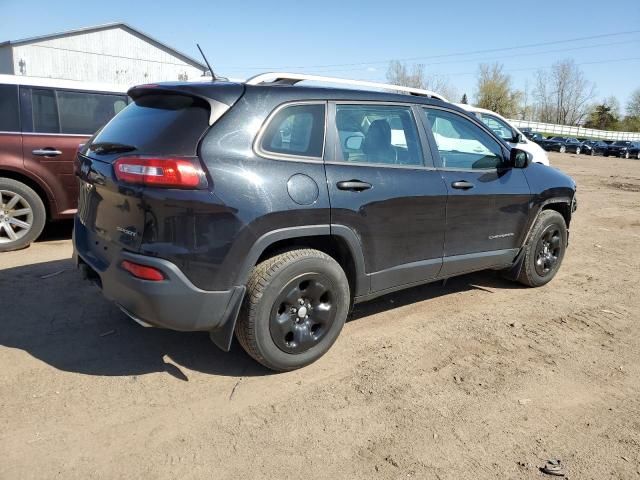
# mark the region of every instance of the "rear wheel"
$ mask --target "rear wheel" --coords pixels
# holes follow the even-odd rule
[[[549,282],[556,274],[563,259],[567,243],[567,230],[565,221],[561,214],[552,210],[544,210],[538,217],[524,248],[524,258],[518,281],[528,286],[535,287],[541,286]]]
[[[561,147],[560,145],[559,152],[561,153],[565,153],[566,151],[566,146],[562,145]]]
[[[576,149],[576,153],[578,156],[581,152],[581,149],[582,148],[578,147]]]
[[[625,151],[624,157],[625,159],[629,159],[630,157],[630,155],[628,151],[626,153]]]
[[[44,227],[46,219],[46,212],[43,202],[36,192],[27,185],[12,179],[0,178],[0,252],[16,250],[26,247],[40,235]]]
[[[591,156],[595,156],[596,154],[595,149],[591,149],[590,154]]]
[[[640,160],[640,151],[639,151],[636,156],[637,159]]]
[[[268,368],[278,371],[294,370],[314,362],[327,352],[337,338],[345,322],[350,305],[350,292],[348,280],[340,265],[331,257],[320,251],[311,249],[298,249],[279,254],[258,264],[254,269],[247,286],[247,291],[236,327],[236,335],[240,343],[249,355]]]

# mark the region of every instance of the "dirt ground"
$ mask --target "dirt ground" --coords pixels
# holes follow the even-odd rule
[[[329,354],[313,365],[290,374],[272,374],[251,361],[236,343],[228,355],[215,349],[205,333],[187,334],[140,327],[127,318],[72,269],[69,225],[58,226],[29,249],[0,256],[0,479],[178,478],[239,479],[331,478],[514,479],[545,477],[537,470],[548,459],[560,459],[571,479],[640,479],[640,161],[552,154],[551,163],[572,175],[578,183],[579,208],[571,228],[569,249],[557,278],[544,288],[529,289],[504,281],[494,272],[483,272],[394,294],[358,306]]]

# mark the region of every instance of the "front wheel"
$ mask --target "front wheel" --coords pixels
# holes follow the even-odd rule
[[[580,147],[577,147],[576,149],[576,153],[578,156],[581,152],[581,151]]]
[[[561,214],[553,210],[545,210],[540,213],[524,248],[524,257],[518,281],[530,287],[542,286],[552,280],[560,266],[565,253],[567,242],[567,229],[565,221]]]
[[[625,152],[624,157],[625,159],[629,159],[630,157],[630,156],[629,152]]]
[[[310,249],[296,249],[275,256],[256,265],[247,285],[247,291],[235,331],[240,343],[248,354],[267,368],[278,371],[290,371],[310,364],[326,353],[336,340],[345,322],[350,306],[350,288],[345,272],[334,259],[321,251]]]
[[[26,247],[40,235],[45,225],[46,217],[46,211],[42,200],[34,190],[21,182],[6,178],[0,178],[0,252],[16,250]]]
[[[590,155],[592,156],[595,156],[596,154],[595,149],[593,149],[590,151]]]
[[[564,153],[566,152],[566,148],[563,144],[563,146],[560,146],[559,151],[560,153]]]

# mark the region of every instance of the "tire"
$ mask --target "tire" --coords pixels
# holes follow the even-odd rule
[[[595,149],[591,149],[590,154],[591,156],[595,156],[596,154]]]
[[[576,150],[576,155],[578,155],[582,152],[581,151],[580,147],[577,147]]]
[[[551,281],[556,274],[563,260],[567,244],[567,230],[565,221],[561,214],[552,210],[544,210],[539,215],[524,248],[524,257],[518,280],[522,284],[532,287],[539,287]],[[545,243],[548,243],[545,251]]]
[[[624,157],[625,159],[629,159],[630,157],[630,156],[629,152],[625,152]]]
[[[566,147],[563,145],[559,147],[559,153],[565,153],[566,151]]]
[[[43,201],[35,191],[28,186],[16,180],[5,178],[0,178],[0,252],[4,252],[22,249],[30,245],[41,234],[46,222],[46,211]]]
[[[640,160],[640,151],[639,151],[636,156],[637,159]]]
[[[296,249],[279,254],[256,265],[247,284],[247,290],[235,330],[239,342],[249,355],[267,368],[277,371],[288,371],[300,368],[314,362],[326,353],[336,340],[345,322],[351,303],[349,283],[344,271],[333,258],[320,251],[311,249]]]

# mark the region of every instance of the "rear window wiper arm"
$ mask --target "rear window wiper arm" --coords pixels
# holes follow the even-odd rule
[[[128,152],[133,151],[137,149],[137,147],[130,145],[118,143],[108,142],[98,142],[90,145],[89,149],[97,154],[118,153]]]

